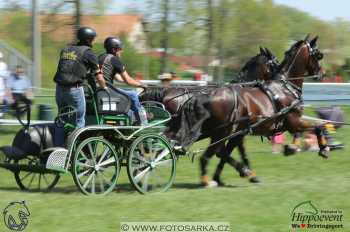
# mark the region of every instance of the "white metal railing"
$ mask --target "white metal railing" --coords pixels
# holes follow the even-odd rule
[[[30,80],[34,83],[32,72],[32,63],[30,59],[29,59],[20,52],[6,43],[5,41],[0,40],[0,52],[3,53],[4,57],[4,62],[6,62],[8,66],[8,68],[10,72],[14,71],[17,65],[21,65],[24,69],[25,73]]]
[[[330,105],[350,105],[350,83],[304,83],[303,90],[303,98],[307,105],[308,104],[322,103]],[[208,82],[204,81],[177,80],[173,81],[173,85],[189,85],[206,86]],[[154,85],[160,85],[160,80],[142,80],[141,82],[145,84]],[[39,97],[50,97],[50,96],[54,97],[54,89],[45,89],[41,88],[41,90],[49,91],[49,94],[43,96],[39,95]],[[127,87],[126,85],[122,84],[117,84],[116,87]]]

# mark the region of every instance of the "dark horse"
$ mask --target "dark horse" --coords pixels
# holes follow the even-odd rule
[[[211,89],[219,87],[218,85],[213,85],[205,88],[201,87],[190,86],[186,86],[167,88],[151,88],[144,92],[140,96],[140,101],[157,101],[163,103],[168,111],[175,117],[178,113],[183,105],[190,99],[194,96],[202,94],[212,90]],[[236,83],[238,82],[243,85],[256,85],[256,80],[269,80],[274,76],[272,75],[278,71],[279,64],[276,58],[272,53],[272,52],[265,48],[260,48],[260,53],[250,59],[240,71],[236,78],[231,83]],[[238,145],[242,160],[246,163],[249,161],[245,158],[245,154],[243,144],[243,140],[242,143]],[[257,178],[253,177],[250,179],[253,183],[257,181]],[[246,174],[240,173],[242,177]],[[225,147],[223,146],[220,148],[225,149]],[[241,83],[243,82],[250,82],[248,83]]]
[[[207,118],[202,124],[200,128],[200,135],[199,139],[206,137],[210,137],[212,142],[203,155],[200,161],[201,167],[202,183],[208,181],[207,172],[207,167],[208,161],[214,154],[219,153],[221,157],[220,162],[215,172],[213,179],[220,183],[220,174],[225,163],[228,163],[243,175],[250,176],[254,174],[247,167],[249,163],[245,165],[234,160],[230,155],[232,151],[237,145],[241,144],[245,135],[250,134],[269,137],[278,132],[288,131],[292,133],[314,130],[317,136],[320,149],[319,155],[325,158],[328,158],[328,150],[323,136],[322,129],[302,120],[301,96],[303,83],[305,74],[319,77],[323,74],[319,61],[323,56],[321,52],[316,48],[317,37],[309,42],[307,38],[296,43],[286,52],[285,58],[280,66],[277,80],[266,81],[265,83],[257,87],[244,87],[232,85],[214,89],[209,93],[207,99],[204,95],[199,96],[195,96],[199,102],[203,102],[202,107],[206,109],[208,114]],[[178,128],[168,128],[174,134],[178,134]],[[222,149],[227,139],[226,149]],[[185,137],[183,141],[190,139]]]

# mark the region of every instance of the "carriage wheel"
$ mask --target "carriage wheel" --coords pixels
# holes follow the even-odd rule
[[[27,191],[48,191],[52,189],[58,182],[60,178],[60,177],[59,173],[40,173],[20,170],[18,172],[14,172],[15,179],[20,189]],[[18,161],[14,161],[15,164],[26,165],[34,165],[32,166],[42,165],[39,158],[37,157],[29,156],[25,158]]]
[[[73,170],[72,171],[74,181],[81,192],[87,195],[92,194],[98,194],[102,195],[107,194],[115,188],[119,174],[120,168],[120,164],[118,158],[118,156],[113,147],[108,141],[100,137],[92,137],[82,141],[74,154],[72,166]]]
[[[138,137],[132,144],[129,153],[127,168],[128,174],[130,181],[139,192],[144,194],[151,192],[162,192],[168,190],[171,186],[175,178],[176,158],[166,139],[162,136],[155,134],[148,134]]]

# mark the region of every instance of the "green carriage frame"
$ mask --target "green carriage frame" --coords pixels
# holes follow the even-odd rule
[[[120,171],[122,166],[126,166],[130,182],[139,193],[160,192],[165,191],[170,188],[175,178],[176,168],[176,157],[170,143],[166,137],[162,135],[165,125],[171,118],[170,113],[166,111],[163,105],[157,102],[145,102],[143,103],[150,121],[148,125],[144,126],[132,126],[130,117],[124,114],[114,115],[104,115],[98,113],[97,98],[95,92],[90,85],[86,85],[86,89],[92,98],[90,104],[92,104],[94,115],[87,115],[94,124],[75,130],[73,124],[65,122],[64,125],[65,130],[71,131],[66,143],[66,149],[58,148],[53,151],[48,158],[46,165],[47,169],[65,173],[71,172],[74,182],[81,192],[85,194],[99,194],[103,195],[113,191],[117,183]],[[114,125],[109,125],[105,124],[107,121],[116,123]]]

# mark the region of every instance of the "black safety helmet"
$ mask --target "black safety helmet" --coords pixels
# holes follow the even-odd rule
[[[93,28],[89,27],[82,27],[78,29],[77,34],[77,39],[82,43],[90,43],[97,35],[96,31]]]
[[[116,37],[109,37],[105,39],[104,44],[104,48],[105,48],[107,52],[112,52],[113,47],[114,48],[118,49],[122,49],[123,47],[122,43],[120,39]]]

